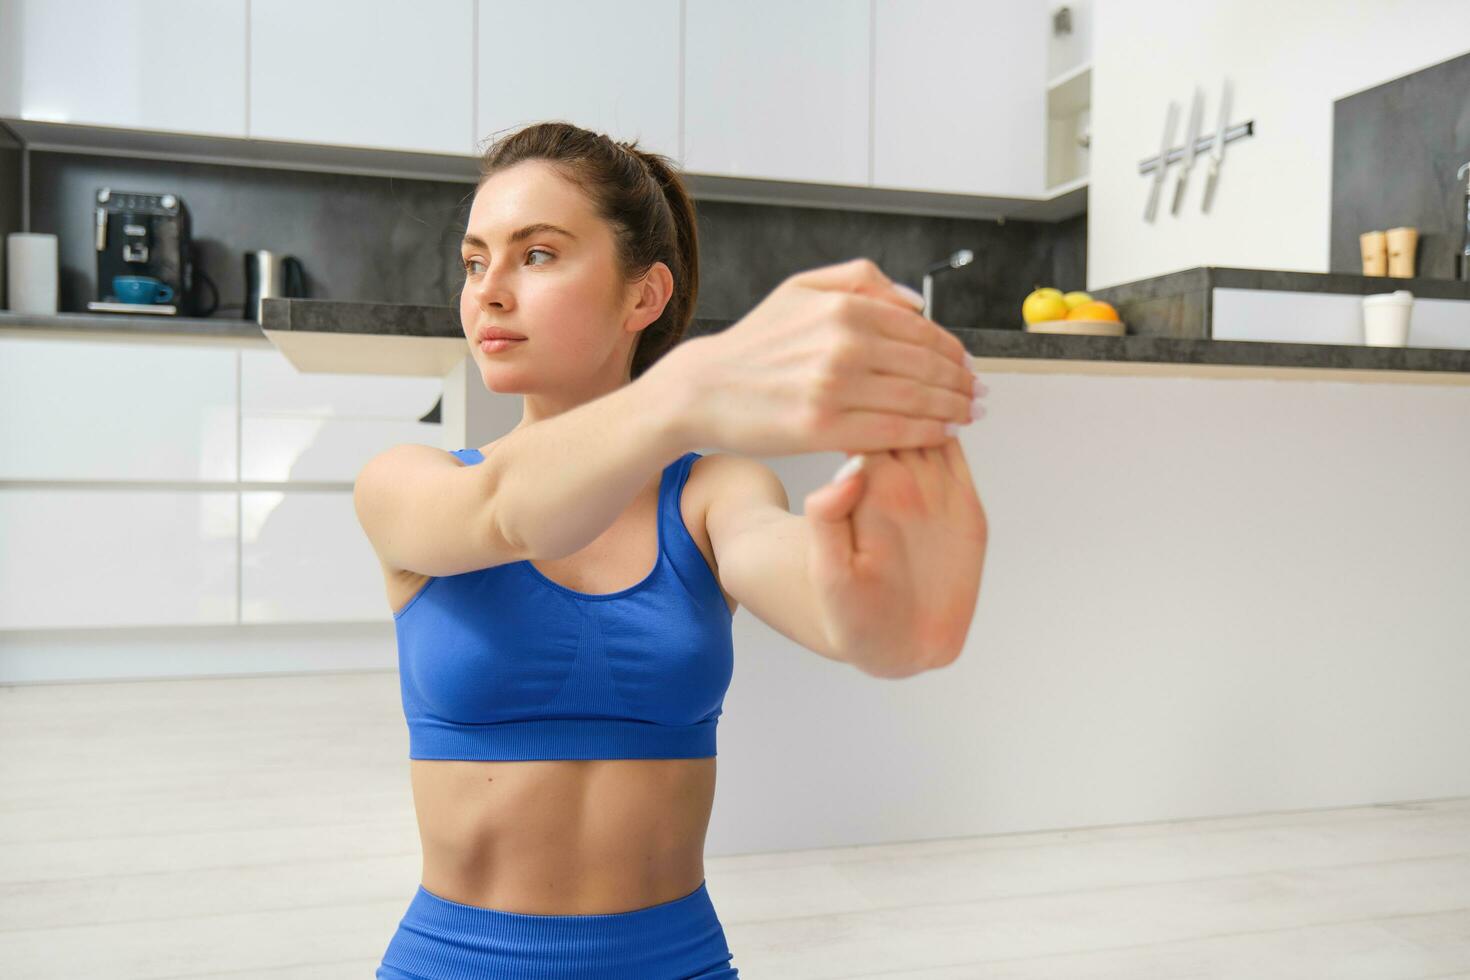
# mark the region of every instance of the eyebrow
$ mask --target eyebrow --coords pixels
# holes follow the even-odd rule
[[[511,234],[508,239],[511,244],[525,239],[537,234],[548,233],[561,234],[576,241],[576,236],[562,227],[544,222],[538,222],[523,227]],[[466,245],[483,248],[488,248],[488,243],[482,238],[473,234],[466,234],[462,240],[462,246]]]

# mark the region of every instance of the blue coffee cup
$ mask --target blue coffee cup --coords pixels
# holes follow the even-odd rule
[[[174,291],[172,287],[155,278],[143,276],[117,276],[112,279],[113,291],[118,300],[125,303],[144,304],[167,303],[173,299]]]

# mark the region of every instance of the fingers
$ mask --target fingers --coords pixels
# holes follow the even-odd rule
[[[856,366],[859,377],[835,388],[848,402],[830,407],[837,411],[826,435],[848,453],[937,447],[954,441],[945,430],[947,424],[971,422],[971,399],[985,391],[977,386],[970,356],[959,338],[922,315],[922,297],[915,299],[911,290],[902,290],[870,259],[860,258],[791,275],[783,285],[841,294],[834,302],[835,318],[844,328],[865,332],[867,341],[854,345],[861,360]]]
[[[940,455],[941,449],[936,446],[920,446],[899,450],[896,454],[899,461],[912,473],[925,506],[930,512],[939,509],[945,497],[946,485],[949,479],[947,466],[942,463]]]
[[[941,419],[918,418],[892,413],[856,409],[837,412],[832,422],[824,427],[818,435],[817,449],[838,449],[852,453],[870,453],[940,444],[948,438],[945,428],[947,423]]]
[[[922,310],[922,297],[912,291],[900,292],[893,281],[870,259],[862,257],[848,261],[800,272],[788,277],[787,283],[808,288],[860,294],[888,302],[907,310]]]
[[[846,413],[859,410],[966,425],[970,423],[971,400],[968,394],[961,394],[948,387],[914,383],[910,378],[888,373],[875,373],[864,376],[859,382],[840,386],[830,407],[837,412]]]
[[[850,261],[797,273],[786,280],[788,284],[812,289],[845,293],[873,301],[867,308],[872,317],[862,317],[862,310],[858,310],[859,326],[876,326],[895,338],[936,348],[946,353],[968,370],[968,355],[958,338],[922,315],[922,297],[906,287],[899,288],[871,259],[858,258]],[[889,316],[881,317],[879,311],[887,311]]]
[[[906,343],[941,354],[954,365],[957,374],[962,373],[967,376],[971,371],[968,353],[957,336],[916,312],[860,294],[848,294],[839,304],[838,319],[844,325],[864,332],[872,336],[879,336]]]
[[[948,407],[939,411],[926,410],[923,414],[942,415],[963,423],[969,421],[969,406],[974,396],[974,375],[969,369],[960,367],[947,357],[931,348],[878,336],[860,348],[861,362],[858,366],[871,372],[875,376],[888,376],[921,382],[928,395],[927,402]],[[865,404],[841,407],[866,407]]]
[[[976,493],[970,468],[958,439],[951,437],[938,447],[938,451],[955,485],[971,495]]]

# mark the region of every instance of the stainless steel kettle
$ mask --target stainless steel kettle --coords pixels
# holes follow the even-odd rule
[[[255,250],[244,253],[244,266],[245,296],[242,315],[244,319],[260,322],[261,299],[268,297],[306,297],[305,274],[300,261],[293,256],[283,255],[266,250]]]

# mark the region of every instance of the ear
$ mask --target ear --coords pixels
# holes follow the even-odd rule
[[[630,318],[629,325],[632,329],[641,330],[657,320],[662,314],[672,295],[674,283],[672,274],[666,263],[659,261],[653,264],[645,275],[631,286],[635,302],[629,312]]]

